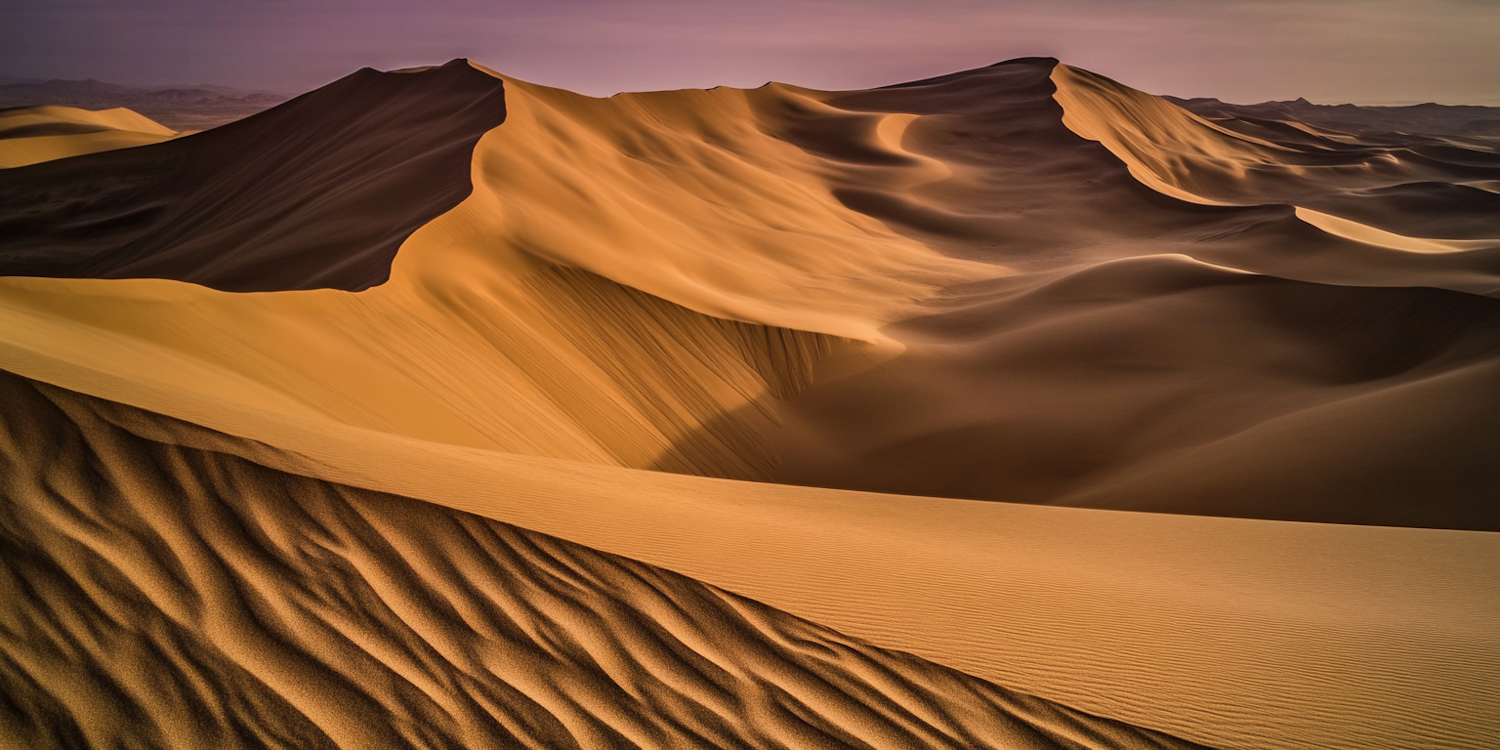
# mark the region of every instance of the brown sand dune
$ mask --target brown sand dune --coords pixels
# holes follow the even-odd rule
[[[1034,289],[947,304],[946,311],[899,326],[893,336],[922,343],[901,358],[845,378],[824,377],[783,407],[784,435],[775,481],[927,495],[1263,518],[1500,530],[1497,506],[1500,394],[1493,385],[1500,374],[1500,302],[1434,289],[1378,289],[1316,285],[1232,271],[1173,256],[1156,256],[1096,266]]]
[[[176,136],[176,132],[130,110],[122,108],[99,111],[92,111],[60,106],[39,106],[0,110],[0,168],[10,168],[84,154],[158,143]]]
[[[474,141],[505,118],[501,83],[460,62],[420,75],[386,74],[367,69],[273,109],[226,126],[157,145],[43,163],[0,174],[0,273],[38,276],[177,279],[238,292],[318,288],[363,289],[386,280],[396,250],[413,230],[456,205],[469,192],[468,169]]]
[[[177,131],[197,131],[215,127],[252,115],[287,100],[287,96],[265,91],[249,91],[214,85],[180,86],[137,86],[116,84],[92,80],[26,80],[0,79],[0,108],[44,106],[62,106],[92,110],[127,108]]]
[[[1382,229],[1411,233],[1424,238],[1467,240],[1488,240],[1491,245],[1500,243],[1500,210],[1500,195],[1480,188],[1460,183],[1423,182],[1396,185],[1334,195],[1308,202],[1308,207]]]
[[[1217,519],[867,494],[680,476],[454,448],[261,412],[237,412],[211,399],[183,397],[171,409],[194,422],[217,421],[267,444],[223,437],[126,408],[95,401],[98,416],[154,442],[234,455],[289,473],[435,501],[683,573],[886,648],[900,649],[988,680],[1094,713],[1219,747],[1440,748],[1484,747],[1500,734],[1491,705],[1500,672],[1500,591],[1491,573],[1500,561],[1500,543],[1489,533]],[[151,402],[141,385],[33,360],[30,370]]]
[[[1500,250],[1479,239],[1398,234],[1294,203],[1297,196],[1446,195],[1408,185],[1488,184],[1495,171],[1480,150],[1375,157],[1309,130],[1306,148],[1249,137],[1055,60],[1030,59],[885,89],[824,93],[784,85],[587,98],[454,65],[403,76],[363,73],[242,123],[157,146],[81,157],[0,172],[0,272],[24,274],[44,247],[80,277],[127,247],[160,270],[99,273],[167,278],[0,278],[0,369],[101,399],[89,408],[156,443],[234,454],[283,473],[440,503],[685,574],[860,638],[1114,719],[1223,747],[1466,747],[1495,738],[1496,541],[1485,533],[1140,515],[754,484],[631,471],[629,467],[906,493],[1272,518],[1499,530],[1495,383]],[[148,156],[195,143],[216,144],[247,168],[215,172],[211,203],[175,189]],[[353,138],[329,112],[373,110],[397,120]],[[471,181],[405,182],[462,150]],[[306,170],[256,156],[290,145],[328,159]],[[412,137],[459,120],[441,160]],[[222,239],[235,226],[276,241],[238,255]],[[120,220],[118,233],[80,229],[116,218],[114,199],[148,216]],[[84,184],[107,188],[70,205],[44,197]],[[234,438],[154,418],[170,415]],[[401,232],[367,218],[402,216]],[[171,199],[154,219],[154,189]],[[366,165],[387,165],[370,187]]]
[[[1339,191],[1344,167],[1323,173],[1273,161],[1274,149],[1244,142],[1157,99],[1047,61],[1020,62],[888,89],[841,95],[830,102],[854,110],[935,112],[906,129],[906,148],[952,167],[953,178],[913,187],[880,179],[891,167],[845,157],[834,193],[906,234],[958,256],[1004,262],[1021,274],[950,290],[922,315],[883,331],[907,347],[905,355],[859,373],[859,355],[850,353],[844,378],[831,369],[783,408],[775,481],[904,493],[1304,520],[1499,529],[1496,408],[1491,378],[1500,346],[1500,305],[1485,296],[1420,288],[1422,284],[1471,292],[1500,291],[1500,243],[1474,241],[1466,251],[1423,240],[1422,252],[1344,241],[1279,206],[1203,209],[1143,195],[1112,152],[1089,149],[1063,126],[1080,119],[1132,130],[1135,141],[1111,140],[1130,166],[1130,147],[1155,164],[1177,164],[1193,179],[1216,173],[1181,154],[1197,151],[1225,163],[1256,158],[1307,193]],[[1482,205],[1452,202],[1453,211],[1492,221]],[[1092,81],[1088,100],[1067,88]],[[1366,236],[1377,232],[1355,224],[1348,232]]]
[[[1304,130],[1295,141],[1262,139],[1230,117],[1213,123],[1165,101],[1088,72],[1060,65],[1053,74],[1069,127],[1085,137],[1099,141],[1130,166],[1133,176],[1155,189],[1189,201],[1228,204],[1286,203],[1334,214],[1346,219],[1363,219],[1386,231],[1422,237],[1488,240],[1488,247],[1500,246],[1500,219],[1496,218],[1495,203],[1455,182],[1493,180],[1500,175],[1500,144],[1471,143],[1433,145],[1416,135],[1396,144]]]
[[[230,747],[845,748],[1189,748],[1198,746],[1011,691],[900,652],[886,651],[691,579],[536,533],[425,503],[281,473],[222,453],[151,442],[99,418],[100,401],[0,374],[4,421],[0,436],[0,550],[8,564],[2,586],[10,604],[0,618],[1,747],[31,749],[69,746]],[[135,421],[168,421],[149,413],[132,412]]]

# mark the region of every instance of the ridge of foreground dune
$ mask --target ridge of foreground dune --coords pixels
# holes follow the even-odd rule
[[[1496,177],[1486,151],[1396,154],[1390,183],[1345,183],[1349,153],[1308,154],[1158,108],[1160,103],[1096,81],[1084,93],[1054,59],[1029,59],[883,89],[825,93],[788,86],[584,97],[499,76],[461,61],[406,74],[363,72],[238,124],[156,145],[0,171],[0,242],[0,273],[22,274],[52,256],[72,258],[46,277],[0,277],[0,366],[73,409],[64,453],[106,434],[174,466],[165,483],[195,490],[219,471],[257,483],[257,493],[236,494],[228,477],[197,506],[211,516],[233,502],[273,512],[289,493],[354,499],[364,489],[427,501],[567,541],[677,573],[855,638],[1101,717],[1219,747],[1439,748],[1494,744],[1500,624],[1495,534],[1401,526],[1497,529],[1500,315],[1493,247],[1425,253],[1333,235],[1299,218],[1293,204],[1358,223],[1362,205],[1421,205],[1446,187]],[[171,188],[170,155],[210,147],[243,151],[250,169],[211,174],[218,201],[142,188],[119,236],[90,233],[132,175]],[[379,181],[357,170],[258,171],[268,142],[362,165],[365,146],[384,143]],[[1218,207],[1161,195],[1143,180],[1210,192],[1243,167],[1256,196],[1225,195]],[[95,457],[88,475],[130,497],[150,463]],[[1383,528],[1043,507],[953,497],[1231,516],[1389,524]],[[364,235],[324,220],[361,221],[368,187],[403,218]],[[215,238],[238,226],[275,239],[273,256],[225,252]],[[409,137],[437,113],[463,114],[435,152]],[[1445,204],[1483,241],[1487,202]],[[52,502],[34,471],[21,502]],[[151,524],[182,529],[149,503]],[[1080,110],[1103,136],[1075,132]],[[425,684],[460,678],[438,664]]]

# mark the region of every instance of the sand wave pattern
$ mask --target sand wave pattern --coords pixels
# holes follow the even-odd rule
[[[555,748],[1196,748],[1193,744],[1010,691],[912,656],[877,648],[685,577],[497,522],[411,500],[286,474],[220,453],[152,442],[99,417],[92,399],[3,374],[4,431],[0,435],[0,548],[6,609],[0,616],[0,747],[353,748],[522,747]]]

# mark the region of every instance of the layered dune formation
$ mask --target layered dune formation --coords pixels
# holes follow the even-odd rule
[[[1500,183],[1500,155],[1481,140],[1413,134],[1408,144],[1290,123],[1207,118],[1055,60],[1030,59],[877,90],[831,93],[784,85],[589,98],[512,79],[466,62],[391,74],[367,70],[238,123],[148,146],[125,139],[0,172],[0,366],[4,370],[5,584],[19,606],[5,616],[4,709],[19,746],[113,745],[130,736],[149,746],[930,747],[1483,747],[1500,737],[1491,697],[1500,689],[1500,505],[1500,230],[1488,185]]]

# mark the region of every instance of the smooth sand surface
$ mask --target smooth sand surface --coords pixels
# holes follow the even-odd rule
[[[19,107],[12,110],[0,110],[0,169],[80,155],[166,141],[177,136],[177,132],[142,115],[123,108],[96,111],[67,107]]]
[[[123,108],[94,111],[62,106],[37,106],[0,110],[0,168],[16,167],[73,156],[157,143],[174,138],[177,133],[131,110]]]
[[[360,290],[385,281],[398,246],[417,228],[452,208],[471,191],[467,179],[474,142],[506,118],[501,83],[460,62],[419,77],[388,74],[366,69],[275,108],[225,126],[150,146],[46,162],[0,172],[0,274],[96,278],[168,278],[239,292],[318,288]]]
[[[1325,169],[1283,145],[1253,139],[1091,74],[1033,58],[887,89],[823,93],[783,85],[588,98],[501,77],[459,64],[399,76],[359,74],[380,92],[361,99],[320,91],[237,125],[158,146],[53,162],[92,184],[116,162],[205,137],[282,140],[300,124],[326,138],[319,101],[411,112],[462,111],[478,89],[503,93],[503,119],[473,144],[469,197],[408,234],[382,230],[369,242],[402,242],[393,262],[358,244],[330,253],[321,217],[367,214],[280,212],[275,201],[195,208],[207,228],[225,216],[280,240],[274,285],[241,295],[184,282],[221,262],[211,233],[143,230],[167,279],[0,278],[0,370],[225,433],[226,437],[95,402],[100,417],[155,444],[229,453],[282,473],[430,501],[678,572],[863,640],[1092,713],[1219,747],[1460,747],[1493,744],[1500,607],[1493,576],[1500,545],[1491,533],[1137,514],[921,497],[934,495],[1234,516],[1495,530],[1497,487],[1497,275],[1490,246],[1419,252],[1320,229],[1292,198],[1381,189],[1343,161]],[[1420,167],[1423,180],[1478,183],[1495,176],[1482,154],[1466,162]],[[27,180],[72,185],[46,164],[5,172],[12,200],[27,199]],[[355,293],[331,267],[390,273],[387,282]],[[221,195],[261,197],[260,183],[228,177]],[[779,481],[761,485],[633,469]],[[389,158],[399,165],[413,139],[395,137]],[[108,195],[77,210],[95,222]]]

